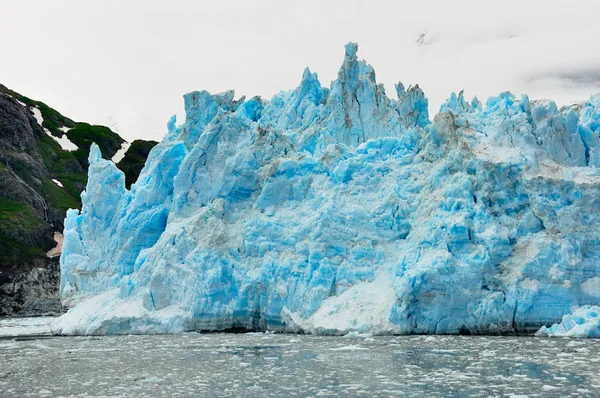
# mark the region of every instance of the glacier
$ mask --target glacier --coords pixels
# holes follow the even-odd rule
[[[535,100],[505,92],[484,102],[453,93],[431,120],[427,98],[419,86],[396,85],[396,99],[389,98],[371,66],[357,57],[358,44],[348,43],[338,76],[327,89],[307,67],[296,90],[280,92],[269,100],[258,97],[236,99],[233,91],[213,95],[203,90],[184,95],[185,123],[179,124],[174,116],[161,143],[153,149],[136,183],[127,191],[124,174],[93,145],[89,158],[89,180],[82,198],[82,211],[70,210],[66,218],[61,266],[62,303],[71,309],[54,324],[56,334],[121,334],[227,330],[265,330],[327,334],[365,333],[382,334],[530,333],[556,322],[579,306],[600,304],[600,95],[562,109],[550,100]]]

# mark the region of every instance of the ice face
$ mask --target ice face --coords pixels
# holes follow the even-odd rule
[[[488,99],[484,107],[476,98],[469,104],[462,94],[453,94],[431,122],[426,99],[419,87],[396,86],[398,100],[388,99],[371,66],[357,59],[357,44],[349,43],[338,77],[328,89],[321,86],[317,75],[306,68],[297,90],[279,93],[269,101],[257,97],[235,101],[233,91],[215,95],[202,91],[185,95],[186,121],[178,127],[173,117],[163,141],[153,149],[137,182],[127,191],[123,174],[93,146],[82,212],[69,211],[65,225],[61,288],[63,301],[72,308],[55,325],[58,333],[156,333],[237,328],[343,334],[353,330],[362,333],[435,333],[532,331],[555,322],[575,306],[600,303],[600,292],[592,288],[600,273],[600,184],[598,139],[600,94],[587,102],[560,110],[550,101],[534,101],[507,93]]]

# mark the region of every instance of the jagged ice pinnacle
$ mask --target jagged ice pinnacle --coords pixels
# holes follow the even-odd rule
[[[454,93],[431,122],[426,98],[419,87],[396,86],[397,100],[389,99],[370,65],[357,59],[357,44],[349,43],[337,79],[326,89],[307,68],[297,89],[277,94],[269,101],[259,98],[234,100],[234,91],[213,95],[203,90],[185,95],[186,121],[180,126],[173,117],[163,141],[153,149],[137,182],[127,191],[124,175],[93,146],[90,155],[89,179],[81,213],[70,209],[65,224],[61,288],[63,302],[72,308],[56,324],[56,332],[67,334],[157,333],[236,328],[342,334],[351,331],[382,333],[434,333],[534,331],[558,321],[576,306],[600,303],[600,154],[598,147],[600,95],[587,102],[560,109],[552,102],[518,98],[507,92],[481,103]]]

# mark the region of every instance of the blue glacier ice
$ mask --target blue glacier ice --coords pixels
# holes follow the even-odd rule
[[[600,338],[600,306],[594,306],[586,305],[581,307],[576,308],[573,313],[564,315],[561,322],[555,324],[550,327],[543,326],[536,334],[537,336],[560,337],[591,338]]]
[[[61,272],[61,300],[71,309],[54,325],[57,333],[74,334],[170,333],[193,330],[249,329],[332,334],[359,333],[479,333],[532,332],[555,323],[578,306],[600,304],[600,94],[586,102],[563,108],[548,100],[534,101],[505,92],[482,103],[476,98],[467,103],[462,92],[451,95],[431,121],[426,96],[418,86],[396,85],[396,99],[389,98],[371,66],[357,58],[357,44],[349,43],[337,79],[327,88],[320,84],[317,74],[305,69],[298,89],[280,92],[271,99],[235,97],[233,91],[212,95],[205,91],[185,94],[185,122],[179,125],[174,117],[162,142],[153,149],[137,182],[127,191],[123,173],[93,145],[82,211],[69,210],[65,224]]]

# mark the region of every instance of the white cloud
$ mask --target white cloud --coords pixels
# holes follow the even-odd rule
[[[530,94],[531,98],[550,97],[562,104],[584,99],[600,89],[600,59],[595,42],[600,30],[594,22],[600,6],[595,0],[572,2],[545,0],[487,2],[466,0],[413,2],[340,0],[291,2],[270,0],[216,2],[187,0],[165,1],[131,0],[127,1],[33,0],[0,5],[4,21],[0,26],[4,54],[10,54],[10,62],[0,62],[2,83],[28,96],[45,101],[75,119],[106,124],[117,123],[123,136],[129,140],[139,137],[159,139],[163,135],[168,118],[174,113],[183,114],[182,94],[203,88],[215,93],[234,87],[238,94],[271,96],[280,89],[292,89],[297,85],[305,65],[318,72],[323,85],[335,78],[343,57],[343,45],[350,40],[360,42],[359,55],[372,64],[391,95],[394,82],[419,83],[429,98],[433,114],[450,92],[464,89],[468,96],[478,95],[482,99],[506,90]],[[418,34],[426,31],[428,45],[416,45]]]

